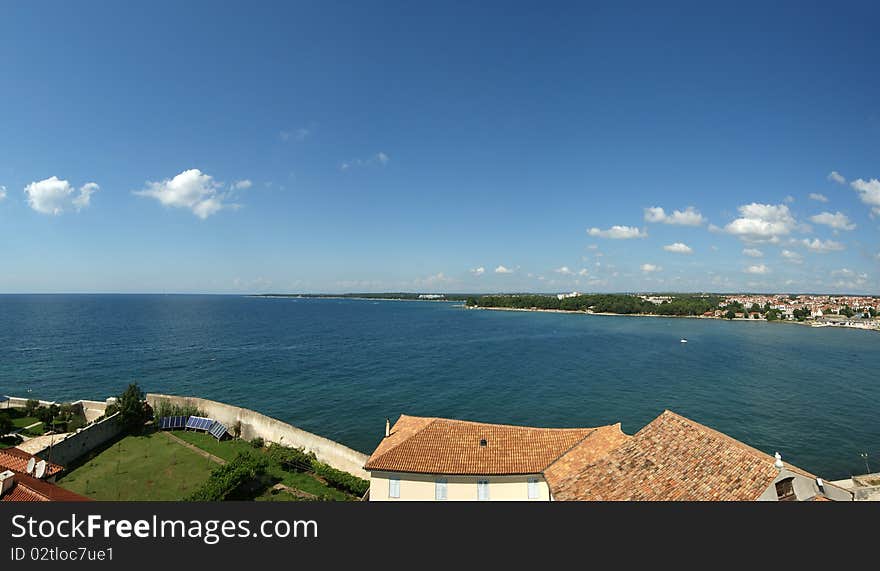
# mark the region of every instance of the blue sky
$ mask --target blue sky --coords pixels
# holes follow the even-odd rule
[[[869,2],[704,3],[539,2],[150,2],[6,3],[0,24],[0,292],[37,292],[672,291],[880,292],[880,36],[875,32],[880,10]]]

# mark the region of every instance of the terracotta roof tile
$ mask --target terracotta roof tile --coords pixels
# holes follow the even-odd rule
[[[775,458],[721,433],[669,411],[665,412],[605,456],[586,465],[577,473],[550,486],[555,500],[691,500],[755,500],[771,485],[779,472],[774,466]],[[811,477],[815,476],[786,463],[786,469]]]
[[[417,473],[482,475],[531,474],[541,473],[545,468],[597,429],[591,428],[574,428],[570,429],[540,428],[493,424],[448,419],[416,417],[401,415],[389,435],[379,445],[365,465],[366,469]],[[485,446],[480,446],[481,440],[487,441]]]
[[[555,461],[544,470],[545,479],[551,488],[581,471],[583,467],[591,464],[625,442],[631,437],[622,432],[620,423],[613,425],[597,428]]]
[[[0,501],[34,502],[39,501],[91,501],[91,499],[65,489],[55,484],[34,478],[25,474],[15,474],[13,488],[0,496]]]

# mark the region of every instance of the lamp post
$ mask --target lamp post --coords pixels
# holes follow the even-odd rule
[[[867,452],[863,452],[859,454],[865,463],[866,469],[866,474],[871,472],[870,471],[869,465],[867,459],[868,455]]]

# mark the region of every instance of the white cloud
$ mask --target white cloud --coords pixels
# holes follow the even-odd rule
[[[663,247],[664,250],[672,253],[689,254],[693,253],[692,248],[683,243],[677,242]]]
[[[763,251],[753,248],[747,248],[742,251],[744,255],[755,258],[759,258],[764,256]]]
[[[828,198],[822,194],[818,193],[810,193],[809,195],[809,199],[824,203],[828,203]]]
[[[855,275],[855,272],[847,268],[843,268],[838,270],[834,270],[831,272],[831,276],[836,277],[850,277]]]
[[[616,225],[607,230],[601,230],[598,228],[591,228],[586,232],[591,236],[613,239],[622,239],[643,238],[647,237],[647,232],[635,227]]]
[[[803,258],[799,253],[791,251],[792,250],[783,249],[781,254],[786,261],[797,264],[801,264],[803,262]]]
[[[828,176],[828,180],[835,182],[839,184],[846,184],[846,179],[841,174],[836,171],[832,171]]]
[[[566,266],[562,266],[562,267],[555,269],[554,272],[564,275],[573,275],[574,273]]]
[[[0,185],[0,201],[4,200],[6,198],[7,194],[7,189],[4,185]]]
[[[299,141],[304,141],[311,133],[312,132],[308,129],[304,128],[297,129],[295,138]]]
[[[838,211],[833,214],[829,212],[823,212],[820,214],[810,217],[810,220],[815,223],[826,225],[837,230],[854,230],[857,226],[851,222],[846,215]]]
[[[500,265],[493,271],[497,274],[509,274],[513,273],[514,270],[508,268],[502,265]]]
[[[880,180],[876,179],[871,179],[870,181],[866,181],[860,178],[852,182],[851,185],[860,195],[861,201],[872,207],[873,214],[880,214]]]
[[[778,205],[772,205],[756,203],[739,206],[740,217],[728,224],[724,229],[728,233],[737,236],[746,242],[777,242],[780,236],[789,234],[798,226],[787,205],[782,204]]]
[[[209,175],[203,173],[198,169],[190,169],[180,173],[171,179],[166,179],[160,182],[146,182],[146,188],[140,191],[134,191],[136,195],[156,198],[163,206],[189,209],[199,218],[204,219],[223,209],[235,208],[239,205],[227,203],[228,195],[219,192],[220,185]]]
[[[383,166],[387,165],[390,161],[390,157],[384,152],[379,152],[367,159],[355,159],[343,162],[340,165],[340,170],[345,171],[355,167],[369,167],[377,164]]]
[[[482,266],[478,267],[470,270],[471,273],[476,276],[480,276],[484,274],[486,269]]]
[[[675,225],[694,226],[699,226],[706,223],[706,219],[694,207],[690,206],[683,211],[675,210],[668,216],[662,207],[650,207],[644,209],[644,219],[649,222]]]
[[[812,240],[804,239],[801,242],[807,249],[815,253],[827,253],[833,251],[840,251],[845,249],[845,246],[841,243],[830,240],[823,241],[817,238]]]
[[[762,275],[769,273],[769,268],[763,264],[753,265],[747,267],[744,272],[749,274]]]
[[[589,272],[586,268],[582,268],[576,273],[580,276],[586,276],[590,273]]]
[[[793,196],[789,195],[788,195],[784,198],[784,202],[787,204],[790,204],[794,202],[795,202],[795,198]]]
[[[235,182],[230,187],[235,190],[242,190],[246,189],[251,188],[253,184],[251,180],[247,179],[243,179]]]
[[[640,266],[641,271],[645,273],[652,273],[662,271],[662,267],[649,263],[645,263]]]
[[[75,188],[66,180],[60,180],[55,175],[50,178],[28,184],[24,189],[29,206],[34,210],[44,214],[59,215],[68,210],[80,211],[89,205],[91,195],[100,189],[95,182],[84,183],[77,194]]]

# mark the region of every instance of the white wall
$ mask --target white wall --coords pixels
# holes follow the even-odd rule
[[[454,476],[373,471],[370,478],[370,501],[435,501],[435,483],[438,478],[445,478],[447,482],[447,501],[478,501],[477,480],[489,480],[489,501],[550,501],[549,488],[541,474],[502,476]],[[394,477],[400,478],[400,498],[389,498],[389,480]],[[528,500],[528,478],[537,478],[538,498]]]

